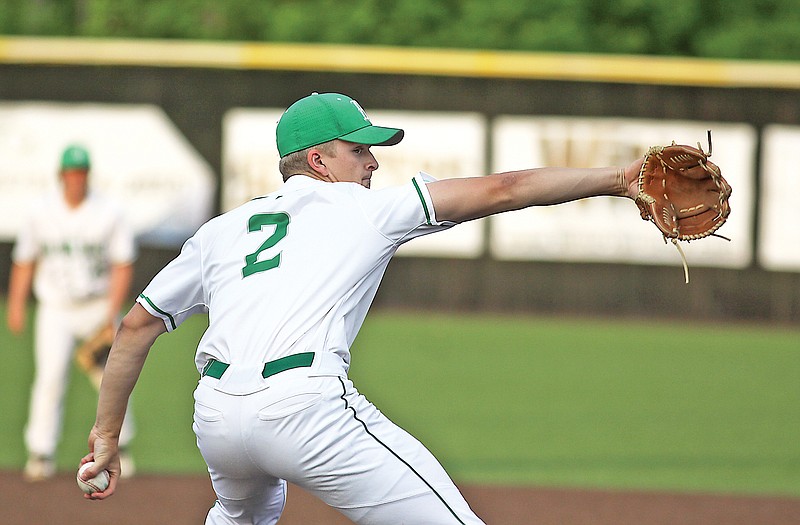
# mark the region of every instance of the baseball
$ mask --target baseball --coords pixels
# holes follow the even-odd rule
[[[96,477],[86,480],[81,479],[81,474],[88,468],[94,464],[93,462],[88,462],[80,467],[77,474],[77,483],[83,492],[90,494],[103,491],[109,486],[109,474],[107,470],[101,471]]]

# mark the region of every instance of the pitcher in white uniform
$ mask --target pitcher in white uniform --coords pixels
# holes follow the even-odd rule
[[[136,250],[133,237],[118,210],[89,191],[90,156],[87,148],[73,144],[64,150],[61,157],[58,191],[45,196],[32,206],[19,231],[13,252],[9,288],[7,320],[10,331],[18,335],[25,329],[28,297],[32,287],[37,303],[34,332],[35,346],[35,375],[31,393],[29,416],[25,431],[25,441],[29,456],[24,471],[24,477],[31,482],[53,477],[56,469],[55,457],[62,428],[64,398],[73,354],[78,343],[105,325],[117,325],[124,301],[128,300]],[[120,443],[124,450],[133,435],[132,418],[127,416]],[[128,467],[125,474],[133,474],[133,463],[124,455]],[[90,378],[99,390],[97,378]]]
[[[379,167],[371,146],[391,146],[402,140],[403,130],[373,125],[357,102],[341,93],[312,94],[289,106],[277,125],[277,141],[284,186],[209,221],[183,246],[181,254],[156,275],[122,323],[110,355],[95,422],[89,436],[89,452],[80,462],[95,461],[84,478],[108,467],[112,478],[108,490],[85,497],[102,500],[115,492],[118,473],[118,438],[126,404],[152,343],[162,332],[175,330],[193,313],[208,312],[210,323],[197,348],[195,362],[200,378],[195,393],[194,429],[218,499],[207,515],[207,524],[276,524],[285,505],[287,481],[302,487],[359,524],[482,524],[438,461],[419,441],[397,426],[359,393],[348,377],[352,346],[389,262],[400,245],[422,235],[438,232],[464,221],[534,205],[550,204],[597,195],[634,197],[642,158],[625,168],[570,169],[545,168],[437,181],[421,172],[399,187],[370,191],[370,179]]]

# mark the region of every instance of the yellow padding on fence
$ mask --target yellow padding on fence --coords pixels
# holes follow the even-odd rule
[[[165,40],[15,37],[0,37],[0,63],[172,67],[196,67],[230,69],[250,69],[442,76],[555,80],[724,87],[800,88],[800,62],[782,62],[704,59],[677,57],[578,54],[449,49],[413,48],[343,45]]]

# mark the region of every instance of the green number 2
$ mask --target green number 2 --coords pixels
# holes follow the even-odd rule
[[[273,247],[286,236],[290,218],[288,214],[281,212],[276,213],[264,213],[251,216],[248,222],[248,233],[259,232],[266,226],[275,226],[274,231],[261,245],[255,252],[245,256],[245,265],[242,269],[243,278],[256,273],[263,272],[280,266],[281,252],[270,259],[258,261],[259,254],[263,251]]]

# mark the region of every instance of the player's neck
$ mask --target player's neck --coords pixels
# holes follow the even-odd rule
[[[86,193],[78,194],[73,194],[65,193],[64,196],[65,203],[66,203],[68,208],[75,209],[79,208],[86,199]]]

